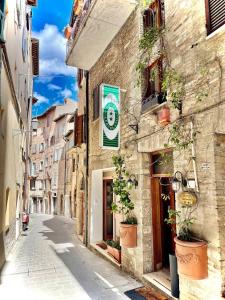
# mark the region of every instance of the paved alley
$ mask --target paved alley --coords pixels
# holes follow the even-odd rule
[[[0,299],[6,299],[53,300],[61,299],[65,300],[112,299],[128,299],[123,292],[141,285],[136,281],[113,266],[109,263],[86,248],[74,234],[74,222],[69,219],[63,217],[46,215],[32,215],[29,229],[25,235],[20,236],[3,269],[1,274],[0,295]]]

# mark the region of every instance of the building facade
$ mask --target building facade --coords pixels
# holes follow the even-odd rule
[[[37,132],[33,132],[32,143],[32,152],[30,165],[31,167],[30,194],[30,211],[33,213],[64,214],[65,212],[65,190],[64,191],[65,183],[65,173],[66,169],[65,160],[65,153],[66,141],[64,136],[68,131],[70,126],[68,120],[74,115],[76,108],[76,103],[69,99],[65,99],[64,104],[51,107],[41,115],[37,116],[38,124]]]
[[[188,181],[189,187],[197,197],[198,204],[193,213],[195,221],[192,227],[194,234],[208,243],[208,277],[203,280],[191,280],[180,274],[180,299],[191,300],[220,299],[224,292],[224,238],[223,234],[224,226],[223,200],[224,190],[224,124],[223,120],[224,110],[224,46],[225,28],[224,5],[219,1],[158,1],[101,1],[74,1],[70,24],[72,32],[68,42],[67,64],[86,70],[85,75],[82,80],[78,77],[80,92],[79,97],[86,116],[85,125],[88,129],[86,143],[83,154],[87,158],[88,172],[83,173],[88,184],[85,188],[85,225],[88,244],[96,249],[98,244],[109,239],[117,239],[119,235],[119,216],[108,213],[106,200],[112,203],[116,200],[112,190],[112,183],[115,176],[115,170],[112,160],[112,155],[121,155],[125,158],[126,168],[138,181],[138,187],[130,192],[135,205],[134,212],[138,221],[137,247],[131,249],[122,247],[122,268],[140,279],[147,281],[161,289],[165,282],[163,278],[168,277],[169,254],[174,251],[174,237],[164,220],[168,215],[168,208],[174,207],[180,208],[178,193],[172,191],[172,182],[177,171]],[[120,144],[117,150],[105,149],[102,143],[102,126],[104,114],[101,109],[103,85],[120,88]],[[165,196],[169,201],[164,201]],[[78,215],[78,220],[83,217]]]
[[[38,74],[39,70],[38,59],[38,40],[31,38],[32,14],[32,6],[36,6],[36,1],[27,1],[1,1],[0,8],[0,12],[1,16],[0,21],[1,65],[1,73],[0,77],[1,83],[0,106],[0,141],[1,145],[0,150],[0,250],[0,267],[1,267],[13,244],[20,234],[21,222],[21,211],[27,208],[28,198],[28,168],[29,148],[31,133],[31,119],[33,96],[33,76]]]

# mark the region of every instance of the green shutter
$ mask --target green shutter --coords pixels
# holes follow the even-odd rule
[[[3,42],[4,42],[4,29],[5,13],[5,5],[6,1],[4,0],[0,0],[0,41]]]

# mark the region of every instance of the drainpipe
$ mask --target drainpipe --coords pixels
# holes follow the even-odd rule
[[[88,186],[89,168],[89,73],[87,70],[85,75],[86,79],[86,107],[85,111],[86,115],[85,129],[86,143],[86,167],[85,186],[85,245],[88,246],[88,204],[89,206],[88,199]]]

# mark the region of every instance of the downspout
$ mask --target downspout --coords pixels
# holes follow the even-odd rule
[[[86,144],[86,167],[85,186],[85,245],[88,246],[88,204],[89,206],[88,199],[88,186],[89,168],[89,73],[87,70],[85,75],[86,79],[86,119],[85,126]]]

